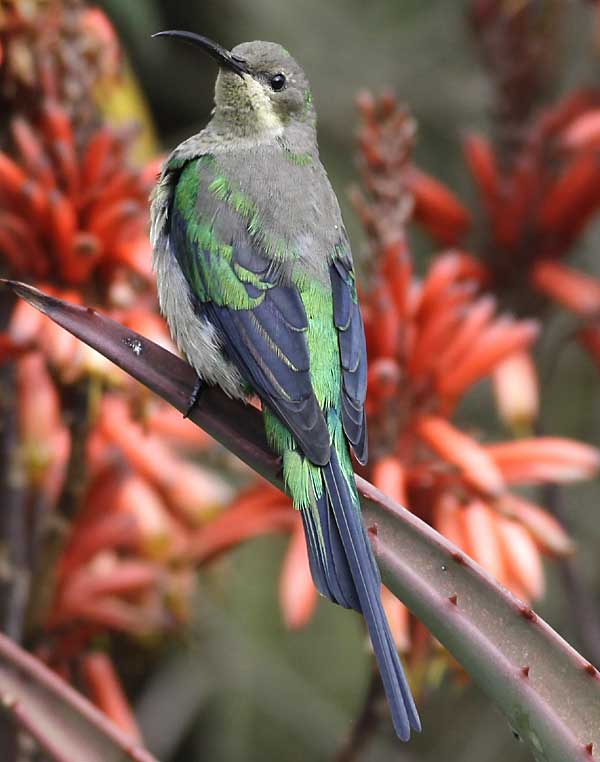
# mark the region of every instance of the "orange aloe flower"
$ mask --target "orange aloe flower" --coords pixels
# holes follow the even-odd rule
[[[111,662],[86,654],[97,635],[160,636],[188,623],[198,561],[190,547],[200,527],[211,521],[234,496],[227,475],[203,464],[198,457],[215,448],[213,441],[95,352],[24,303],[17,302],[0,337],[0,363],[15,363],[19,470],[42,544],[53,521],[69,529],[55,568],[45,569],[54,595],[37,622],[45,635],[37,652],[67,678],[75,676],[82,663],[90,695],[106,713],[135,735]],[[134,132],[106,125],[92,92],[103,77],[112,76],[119,68],[120,48],[105,14],[76,0],[47,4],[7,0],[0,9],[0,102],[8,116],[0,161],[0,274],[34,283],[47,292],[110,313],[114,319],[174,350],[164,321],[158,317],[148,236],[148,199],[160,162],[139,168],[129,161]],[[75,55],[63,60],[55,55],[68,38]]]
[[[74,451],[71,431],[62,419],[74,415],[64,408],[63,395],[79,383],[90,391],[87,440],[76,445],[86,450],[84,489],[59,566],[55,594],[45,627],[56,635],[54,650],[47,653],[48,662],[58,663],[66,642],[60,635],[68,624],[90,638],[100,631],[119,631],[135,635],[163,632],[188,621],[197,561],[189,549],[195,530],[218,514],[234,495],[225,478],[190,458],[214,446],[212,440],[147,393],[112,364],[24,303],[16,304],[3,340],[6,354],[16,361],[21,454],[20,467],[44,508],[43,516],[59,510]],[[87,304],[109,311],[114,318],[174,350],[163,320],[158,315],[150,268],[150,250],[147,235],[149,191],[157,168],[136,169],[127,165],[128,139],[103,125],[82,139],[63,106],[45,97],[35,122],[18,116],[11,121],[14,155],[0,153],[0,264],[11,276],[38,283],[43,289],[78,304]]]
[[[540,554],[563,555],[573,552],[573,544],[555,519],[541,508],[510,491],[516,486],[592,478],[600,469],[600,453],[594,448],[565,439],[546,437],[496,443],[483,443],[477,433],[461,430],[452,420],[458,404],[473,385],[486,377],[494,378],[500,412],[508,421],[530,427],[538,407],[537,378],[528,352],[539,331],[537,322],[498,315],[495,298],[480,292],[491,275],[472,257],[457,249],[439,254],[422,279],[415,278],[404,233],[414,198],[416,220],[430,214],[437,218],[441,240],[452,241],[455,202],[430,183],[428,194],[415,192],[415,174],[410,161],[411,118],[386,97],[380,103],[363,96],[360,102],[364,125],[360,137],[364,195],[355,193],[355,202],[368,234],[371,286],[361,295],[370,366],[368,404],[371,461],[365,475],[378,487],[437,528],[522,599],[531,600],[544,594],[544,576]],[[492,188],[496,171],[494,159],[481,143],[476,146],[485,165],[485,188]],[[400,611],[398,641],[405,644],[415,635],[415,624]],[[418,209],[425,201],[431,205],[426,213]]]
[[[598,360],[597,334],[600,329],[600,278],[568,268],[561,260],[565,260],[600,209],[600,171],[597,159],[600,146],[600,89],[581,89],[535,112],[533,106],[555,63],[551,41],[539,39],[539,19],[535,22],[531,4],[523,3],[513,10],[497,0],[480,3],[474,0],[469,14],[502,105],[497,143],[480,134],[469,134],[464,141],[464,158],[478,195],[477,215],[450,189],[415,164],[410,155],[415,124],[409,118],[389,117],[394,108],[393,100],[385,95],[378,105],[380,117],[390,119],[384,133],[366,113],[370,106],[365,98],[365,123],[359,138],[364,162],[374,170],[365,181],[365,189],[379,191],[378,214],[387,230],[381,245],[389,245],[390,226],[385,222],[400,184],[406,196],[396,213],[412,212],[414,219],[436,242],[445,246],[464,247],[467,240],[477,240],[481,274],[476,278],[481,288],[489,289],[527,315],[539,312],[546,296],[575,313],[582,322],[576,335],[582,345]],[[358,210],[368,232],[374,223],[363,203]],[[402,159],[402,179],[388,171]],[[509,67],[511,56],[523,63],[520,67]],[[410,124],[411,140],[402,137]],[[387,166],[388,172],[377,175],[377,169]]]
[[[545,295],[581,318],[582,326],[577,335],[582,345],[597,359],[598,354],[594,337],[600,324],[600,279],[575,270],[558,260],[566,258],[577,241],[600,209],[600,171],[596,160],[600,142],[600,93],[596,90],[580,90],[545,110],[528,128],[520,147],[510,165],[502,164],[491,142],[483,135],[469,134],[464,143],[465,160],[478,192],[486,237],[481,242],[485,275],[483,282],[502,295],[510,291],[523,312],[530,312],[538,306],[530,291]],[[425,228],[437,242],[460,245],[471,229],[468,211],[450,191],[411,166],[407,174],[414,179],[408,184],[415,197],[415,220]],[[452,219],[464,220],[462,225],[453,225]]]
[[[121,50],[114,28],[103,11],[96,7],[88,7],[79,0],[63,0],[51,2],[24,0],[3,0],[0,11],[0,106],[4,110],[27,115],[36,114],[42,95],[51,95],[63,105],[79,129],[88,130],[97,118],[97,108],[92,96],[96,86],[115,76],[121,67]]]
[[[526,351],[513,354],[495,368],[492,375],[496,404],[500,416],[511,431],[518,435],[530,433],[539,411],[538,377],[535,367],[530,355]]]
[[[100,296],[107,297],[114,277],[123,267],[147,280],[150,275],[149,244],[147,240],[147,199],[153,181],[154,165],[145,172],[130,168],[126,164],[128,141],[107,127],[100,127],[81,146],[77,141],[73,124],[62,106],[48,97],[42,104],[39,119],[34,123],[17,116],[10,122],[16,159],[0,152],[0,201],[2,206],[0,254],[12,276],[33,278],[42,283],[52,283],[62,287],[89,287],[92,276],[101,290]]]
[[[138,726],[113,663],[108,655],[98,651],[86,653],[81,660],[81,670],[88,687],[88,691],[96,704],[117,726],[131,737],[134,741],[141,742],[141,734]]]
[[[160,437],[134,420],[126,400],[116,395],[107,395],[102,402],[88,441],[88,485],[59,568],[57,592],[48,624],[51,630],[68,622],[133,633],[156,633],[187,620],[194,581],[194,568],[203,557],[198,553],[195,531],[204,523],[210,529],[233,496],[233,490],[223,478],[199,464],[189,461],[165,446]]]
[[[479,437],[459,429],[451,420],[458,405],[471,387],[485,377],[494,377],[500,412],[515,428],[531,426],[539,406],[536,374],[528,352],[538,333],[537,322],[498,315],[495,298],[480,292],[489,275],[476,259],[457,248],[439,255],[422,279],[415,278],[405,234],[406,223],[426,197],[430,203],[440,189],[430,182],[426,192],[415,193],[415,184],[424,181],[409,165],[415,123],[386,95],[378,103],[366,94],[358,100],[365,121],[359,136],[365,193],[354,191],[354,201],[369,238],[370,287],[361,296],[369,359],[369,389],[367,403],[371,460],[365,475],[381,490],[419,515],[456,543],[517,594],[529,601],[544,594],[544,578],[541,554],[564,555],[573,552],[573,544],[556,520],[541,508],[509,491],[515,485],[590,478],[600,470],[599,451],[566,439],[545,438],[495,444],[482,443]],[[302,626],[311,615],[315,602],[298,515],[273,487],[261,484],[236,500],[219,518],[201,528],[192,543],[193,556],[206,561],[235,544],[267,532],[285,532],[291,537],[280,578],[280,600],[285,622],[291,627]],[[387,591],[383,595],[398,647],[409,651],[416,625],[403,606]],[[443,193],[436,214],[447,240],[467,219]]]

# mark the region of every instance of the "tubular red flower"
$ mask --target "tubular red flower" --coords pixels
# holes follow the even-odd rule
[[[412,269],[412,264],[407,245],[403,237],[397,239],[385,245],[383,253],[383,274],[386,282],[389,286],[390,292],[400,318],[406,318],[409,310],[409,291],[411,283]]]
[[[134,715],[120,680],[112,662],[108,656],[101,652],[86,653],[82,658],[82,670],[87,686],[88,692],[97,706],[122,730],[136,742],[141,742],[141,734],[134,717]]]
[[[35,126],[20,116],[13,121],[12,132],[22,165],[0,152],[0,196],[9,224],[0,239],[0,257],[6,258],[16,276],[50,277],[62,284],[86,286],[92,273],[99,274],[106,283],[120,265],[139,269],[138,256],[131,257],[132,245],[138,246],[147,226],[147,200],[151,184],[140,172],[125,167],[126,144],[124,140],[106,128],[101,128],[81,149],[77,148],[72,124],[67,112],[52,99],[45,99],[39,121]],[[15,254],[19,243],[24,244],[21,258]],[[147,262],[139,273],[145,277],[149,275]],[[150,258],[146,242],[146,263]]]
[[[562,140],[565,147],[570,150],[587,149],[597,148],[600,144],[600,109],[591,109],[573,120],[563,133]]]
[[[471,224],[471,217],[469,212],[463,204],[441,183],[429,175],[414,167],[406,174],[406,180],[409,191],[415,196],[415,218],[423,224],[437,241],[445,245],[454,245],[460,241],[469,229]]]
[[[433,510],[432,525],[459,548],[466,548],[465,530],[461,516],[461,505],[459,499],[452,492],[444,492],[438,495]]]
[[[460,284],[472,287],[477,278],[482,272],[480,267],[473,258],[463,252],[454,250],[437,257],[432,264],[424,281],[416,313],[417,319],[421,319],[425,316],[440,309],[440,302],[445,302],[453,293],[453,289]]]
[[[192,525],[200,523],[210,517],[230,501],[233,493],[232,489],[225,481],[201,466],[193,465],[175,456],[158,437],[147,435],[142,428],[133,422],[125,402],[114,396],[104,398],[99,420],[99,431],[118,448],[136,470],[158,488],[170,505],[179,512],[181,517]]]
[[[372,476],[373,484],[380,490],[399,504],[404,505],[407,503],[406,485],[406,477],[404,469],[398,458],[393,456],[387,456],[376,462],[372,468]]]
[[[524,590],[526,600],[541,598],[545,591],[545,581],[542,563],[537,547],[527,529],[519,523],[497,517],[495,526],[500,543],[500,548],[507,577],[507,583],[510,588],[513,579],[516,586]]]
[[[600,280],[580,273],[558,262],[546,261],[539,261],[533,269],[531,276],[534,286],[545,293],[563,306],[581,316],[588,317],[600,314]]]
[[[108,515],[99,517],[95,522],[90,522],[82,527],[78,526],[73,533],[71,540],[61,560],[60,574],[63,579],[68,577],[102,551],[111,550],[128,550],[135,551],[141,543],[141,532],[134,518],[123,514],[114,515],[111,511]]]
[[[294,528],[298,517],[293,510],[289,500],[274,488],[260,484],[255,488],[250,490],[237,499],[229,508],[190,537],[190,555],[198,562],[206,562],[242,542],[260,535],[269,533],[289,532]]]
[[[570,440],[557,437],[542,437],[533,439],[523,439],[515,441],[485,446],[485,450],[500,470],[505,480],[510,484],[521,483],[568,482],[591,478],[597,474],[600,467],[600,451],[593,447]]]
[[[473,301],[445,348],[440,351],[437,362],[440,377],[444,375],[458,364],[462,359],[467,351],[483,332],[493,316],[496,306],[494,298],[490,296],[485,296]]]
[[[501,494],[504,489],[504,481],[501,472],[488,452],[472,438],[462,433],[443,418],[431,416],[422,416],[415,423],[416,434],[424,441],[447,462],[456,466],[460,471],[463,478],[476,489],[488,495],[495,496]]]
[[[597,195],[600,190],[600,182],[595,162],[590,160],[588,153],[575,156],[547,194],[539,213],[539,225],[544,230],[554,232],[560,232],[567,224],[571,224],[574,217],[587,197],[591,194]]]
[[[537,417],[539,408],[539,396],[538,379],[534,364],[528,352],[521,352],[512,354],[495,368],[493,372],[493,382],[497,408],[501,417],[507,425],[517,433],[529,433],[533,423]]]
[[[497,525],[496,517],[486,504],[478,500],[473,500],[461,509],[461,517],[463,525],[465,549],[470,556],[493,575],[501,583],[507,582],[507,572]]]
[[[497,364],[515,352],[519,352],[530,346],[539,333],[538,324],[534,321],[522,321],[518,324],[499,320],[484,332],[463,358],[461,363],[452,370],[448,369],[447,373],[439,379],[440,394],[452,400],[457,398],[470,386],[481,378],[489,374]]]
[[[285,623],[289,629],[298,629],[304,627],[311,619],[317,604],[318,596],[312,578],[309,566],[304,530],[300,516],[296,515],[296,524],[292,531],[290,540],[281,571],[279,581],[279,600]]]
[[[481,195],[484,208],[489,216],[494,216],[497,208],[500,179],[496,158],[490,142],[483,136],[475,134],[470,134],[464,139],[463,148],[468,167]]]
[[[559,523],[546,511],[540,507],[520,497],[506,493],[496,502],[495,507],[498,511],[509,518],[517,520],[527,529],[541,550],[546,553],[557,556],[565,556],[573,553],[575,549],[574,543]]]

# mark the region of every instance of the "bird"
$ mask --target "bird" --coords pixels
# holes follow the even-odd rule
[[[305,72],[285,48],[276,43],[259,41],[238,44],[232,51],[194,32],[171,30],[153,36],[177,38],[202,49],[218,63],[214,108],[207,126],[174,149],[165,162],[151,198],[151,241],[160,307],[176,343],[198,374],[191,407],[205,386],[217,385],[232,398],[246,401],[252,396],[261,399],[266,437],[281,460],[284,485],[303,522],[312,577],[319,593],[341,606],[363,614],[376,657],[396,734],[405,741],[422,726],[381,602],[381,578],[362,518],[350,450],[363,465],[368,452],[365,404],[367,385],[367,354],[350,243],[335,194],[319,157],[313,96]]]

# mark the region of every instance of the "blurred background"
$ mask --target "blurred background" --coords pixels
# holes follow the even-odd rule
[[[480,62],[477,46],[466,20],[468,2],[433,0],[425,4],[415,0],[398,3],[376,0],[368,5],[334,0],[325,7],[315,0],[299,5],[261,0],[252,3],[208,1],[183,7],[180,3],[135,1],[127,4],[106,0],[101,4],[116,24],[151,105],[163,146],[172,146],[205,124],[211,111],[215,69],[196,52],[175,43],[148,40],[155,29],[180,28],[198,31],[230,47],[247,40],[262,39],[280,42],[303,64],[311,83],[319,116],[319,141],[323,158],[345,209],[346,223],[358,229],[343,189],[356,179],[353,156],[356,127],[355,95],[363,88],[378,92],[388,87],[413,110],[419,124],[417,155],[424,165],[456,188],[467,191],[468,185],[459,149],[464,131],[489,125],[493,96],[490,80]],[[566,9],[555,27],[547,30],[548,44],[554,46],[554,34],[560,37],[555,64],[557,77],[550,82],[548,95],[566,91],[573,83],[594,83],[599,65],[590,28],[590,11],[585,2],[553,3]],[[518,0],[511,5],[516,8],[523,3]]]
[[[110,652],[134,710],[145,743],[162,762],[300,760],[439,762],[518,762],[530,759],[499,712],[436,647],[427,654],[426,665],[414,661],[424,732],[405,747],[396,741],[379,697],[372,726],[352,749],[345,749],[354,719],[362,712],[371,681],[372,660],[360,618],[321,600],[306,626],[289,629],[279,603],[279,575],[288,551],[288,537],[270,533],[239,545],[213,563],[199,566],[187,624],[167,636],[131,637],[123,632],[110,635]],[[460,0],[341,0],[292,2],[288,0],[209,0],[187,3],[163,0],[97,0],[120,36],[128,63],[148,106],[149,140],[165,152],[202,127],[209,118],[216,70],[212,63],[196,51],[170,41],[149,39],[153,32],[168,29],[194,30],[229,46],[259,38],[280,42],[302,63],[310,79],[317,109],[321,155],[342,205],[359,272],[369,278],[373,247],[349,190],[361,180],[356,140],[360,119],[355,100],[359,91],[392,92],[410,111],[418,127],[413,157],[416,165],[446,185],[468,207],[478,210],[478,195],[465,164],[461,145],[466,132],[478,131],[493,136],[499,145],[497,82],[482,61],[481,28],[467,17],[471,4]],[[600,487],[597,478],[547,494],[577,545],[576,563],[545,560],[546,589],[535,610],[593,662],[598,656],[586,650],[600,630],[596,616],[600,606],[599,520]],[[534,351],[541,387],[540,413],[531,430],[597,445],[600,440],[600,370],[573,337],[581,317],[547,304],[535,312],[545,326]],[[600,61],[594,2],[515,0],[501,4],[510,15],[526,6],[545,20],[535,33],[535,49],[547,47],[548,58],[527,118],[541,105],[553,103],[576,88],[597,85]],[[509,438],[506,421],[498,414],[489,377],[471,388],[453,418],[459,427],[488,441]],[[592,221],[569,249],[569,266],[600,277],[600,227]],[[440,247],[422,227],[411,225],[407,233],[416,274],[424,274]],[[219,451],[203,458],[211,468],[227,467],[226,490],[243,483],[248,477]],[[481,223],[474,225],[467,243],[474,254],[481,240]],[[507,297],[500,309],[515,309],[519,318],[530,311]],[[130,103],[126,96],[118,109],[126,120]]]
[[[226,0],[198,3],[103,0],[102,4],[123,35],[134,68],[149,99],[162,146],[169,148],[204,126],[211,112],[215,67],[195,51],[176,44],[148,39],[152,31],[171,28],[195,30],[231,47],[245,40],[262,39],[280,42],[303,64],[311,82],[319,119],[319,140],[322,157],[339,197],[359,262],[363,238],[347,192],[357,178],[354,143],[357,127],[356,94],[365,88],[377,93],[390,88],[418,120],[418,163],[467,197],[472,194],[459,147],[466,130],[490,127],[493,92],[466,18],[466,5],[460,0],[351,1],[345,0],[294,2]],[[277,576],[285,543],[261,538],[237,551],[228,561],[226,600],[199,601],[198,626],[203,632],[202,648],[216,649],[213,658],[201,658],[201,674],[209,673],[213,694],[204,705],[199,723],[178,760],[332,759],[367,686],[369,666],[359,621],[323,601],[314,620],[301,632],[290,634],[283,625],[277,607]],[[430,693],[422,708],[425,733],[404,750],[394,742],[389,727],[381,727],[378,739],[358,759],[454,760],[458,762],[487,762],[528,759],[501,716],[473,687],[448,679]],[[552,433],[582,436],[597,444],[600,433],[600,399],[597,373],[576,347],[564,351],[543,405],[544,424]],[[568,2],[559,28],[548,30],[548,44],[558,34],[557,79],[548,87],[550,97],[566,91],[574,83],[594,84],[600,71],[588,6]],[[600,533],[597,513],[600,491],[596,485],[570,489],[567,501],[575,535],[585,539],[579,551],[589,554],[588,573],[598,579],[596,556]],[[538,609],[567,639],[571,636],[561,582],[554,579]],[[475,390],[462,413],[472,422],[489,407],[489,389]],[[591,230],[578,255],[600,272],[597,235]],[[417,235],[413,243],[422,259],[432,251]],[[569,326],[557,325],[553,328],[560,336]]]

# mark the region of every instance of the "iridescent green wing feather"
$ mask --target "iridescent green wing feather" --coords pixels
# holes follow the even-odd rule
[[[197,313],[209,320],[218,332],[224,351],[239,369],[248,384],[289,429],[307,457],[316,464],[325,464],[329,461],[330,437],[326,422],[312,385],[309,343],[309,322],[300,289],[296,283],[282,284],[277,268],[273,266],[275,243],[268,240],[260,227],[260,220],[251,201],[231,189],[226,178],[220,176],[215,160],[209,155],[186,163],[181,169],[169,216],[169,234],[170,246],[183,271],[196,304]]]

